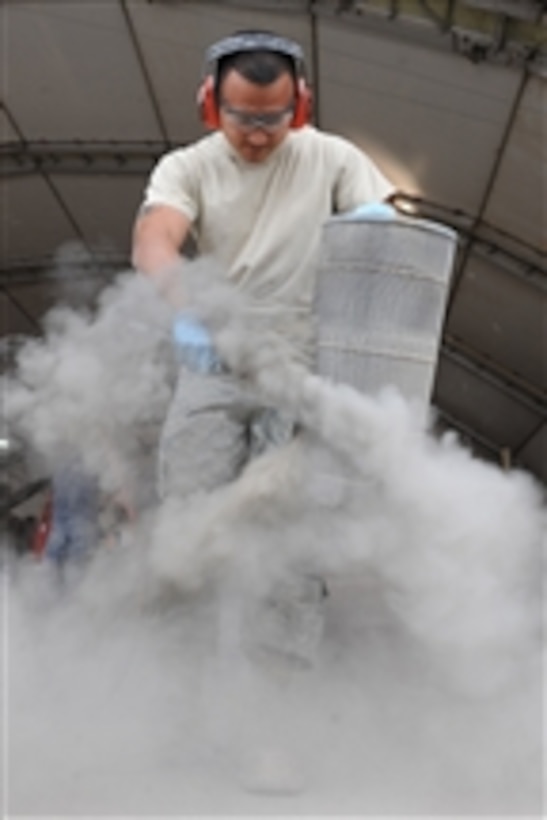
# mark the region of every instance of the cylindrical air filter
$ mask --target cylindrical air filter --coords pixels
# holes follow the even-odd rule
[[[425,411],[430,401],[437,360],[444,314],[457,237],[456,232],[448,227],[429,221],[399,217],[392,220],[377,220],[345,216],[332,218],[324,225],[320,255],[316,309],[318,324],[318,352],[317,369],[319,374],[337,382],[348,383],[363,392],[373,394],[388,384],[394,386],[408,399],[421,402]]]

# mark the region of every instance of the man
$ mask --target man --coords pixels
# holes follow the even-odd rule
[[[313,362],[314,339],[312,317],[316,266],[322,225],[332,213],[348,212],[367,203],[381,203],[395,192],[392,185],[366,155],[345,139],[318,131],[308,124],[311,102],[304,71],[303,51],[297,43],[267,32],[241,32],[212,45],[207,52],[206,69],[198,99],[205,125],[216,132],[192,145],[169,153],[154,168],[134,230],[133,261],[136,268],[153,277],[174,266],[185,242],[191,235],[200,253],[214,257],[235,287],[243,291],[267,328],[280,334],[289,344],[294,359],[310,367]],[[225,373],[191,372],[220,369],[209,333],[188,311],[178,318],[174,333],[187,365],[166,423],[160,453],[160,481],[162,494],[185,495],[197,489],[211,489],[236,475],[248,455],[248,428],[258,418],[272,420],[248,387]],[[288,430],[274,430],[268,437],[285,439]],[[212,458],[204,459],[202,445],[209,447]]]
[[[154,168],[134,231],[133,264],[164,287],[162,273],[175,270],[185,241],[192,236],[198,253],[212,257],[235,288],[242,292],[266,332],[280,335],[294,361],[313,367],[314,347],[312,309],[322,224],[334,213],[348,212],[367,203],[378,203],[388,199],[395,189],[368,157],[345,139],[320,132],[308,124],[311,102],[304,71],[303,51],[297,43],[267,32],[241,32],[212,45],[207,52],[205,74],[198,96],[203,121],[214,133],[192,145],[170,152]],[[262,403],[249,382],[226,371],[216,354],[213,341],[188,304],[175,322],[174,337],[184,364],[160,442],[159,495],[181,498],[200,490],[212,490],[235,478],[252,450],[268,444],[289,441],[292,423]],[[252,604],[241,628],[258,644],[310,663],[322,630],[324,585],[317,577],[290,573],[276,584],[269,597],[276,605]],[[259,754],[245,779],[248,788],[286,791],[295,789],[295,770],[269,749],[265,764]]]

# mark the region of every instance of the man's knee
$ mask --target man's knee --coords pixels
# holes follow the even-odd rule
[[[246,426],[243,422],[233,418],[224,410],[198,412],[178,420],[178,424],[168,427],[160,443],[159,462],[159,488],[160,498],[169,495],[187,496],[199,491],[210,491],[234,479],[240,471],[248,457],[248,448]]]

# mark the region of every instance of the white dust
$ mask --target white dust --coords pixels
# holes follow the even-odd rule
[[[522,471],[507,472],[473,458],[450,434],[438,441],[422,430],[413,410],[392,390],[371,398],[311,376],[290,364],[282,345],[257,325],[237,296],[215,280],[204,262],[186,264],[183,284],[214,331],[218,347],[232,367],[254,381],[270,401],[297,417],[303,432],[291,445],[260,457],[229,487],[182,502],[151,502],[157,437],[177,376],[168,332],[174,312],[148,283],[129,273],[105,292],[95,316],[60,309],[48,317],[44,337],[23,347],[15,377],[5,385],[7,418],[49,470],[76,447],[105,495],[125,490],[142,502],[143,515],[125,526],[115,547],[100,546],[89,566],[59,583],[51,566],[33,560],[12,562],[2,573],[2,662],[4,811],[11,816],[263,815],[540,815],[542,807],[542,603],[545,509],[541,489]],[[261,620],[252,621],[273,582],[291,575],[319,577],[327,583],[324,636],[308,665],[253,652]],[[271,747],[286,755],[287,766],[301,775],[303,790],[290,796],[258,795],[245,790],[244,767]]]

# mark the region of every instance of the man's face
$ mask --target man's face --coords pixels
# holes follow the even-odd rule
[[[259,163],[265,160],[284,139],[289,132],[294,102],[294,80],[289,72],[283,73],[277,80],[265,86],[254,84],[233,69],[223,79],[220,96],[220,125],[225,136],[242,158],[251,163]]]

